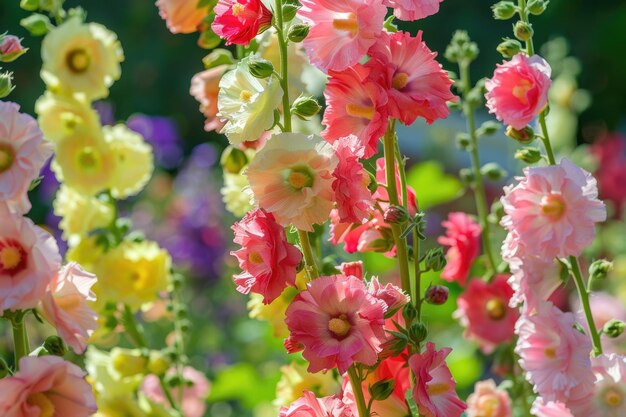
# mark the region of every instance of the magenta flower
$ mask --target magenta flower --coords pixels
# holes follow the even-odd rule
[[[370,366],[375,364],[382,349],[381,345],[386,339],[384,327],[384,315],[387,307],[385,303],[375,298],[369,293],[362,280],[351,276],[336,275],[317,278],[308,284],[308,288],[296,297],[286,311],[286,323],[290,331],[290,343],[304,347],[303,355],[310,363],[308,370],[314,372],[336,368],[343,374],[353,363],[357,362]]]
[[[486,92],[487,105],[489,112],[495,114],[497,119],[517,130],[523,129],[546,107],[548,99],[548,93],[551,83],[551,69],[548,63],[542,58],[536,55],[529,57],[523,53],[519,53],[510,60],[498,65],[492,78],[486,81]]]
[[[253,38],[261,31],[266,29],[271,25],[272,15],[268,8],[263,4],[261,0],[219,0],[214,9],[216,16],[211,26],[213,30],[217,35],[226,40],[226,45],[236,44],[241,45],[248,45]]]
[[[446,235],[439,237],[438,242],[443,245],[449,246],[446,256],[447,263],[446,266],[441,274],[441,278],[451,282],[455,281],[462,285],[464,285],[473,262],[478,255],[480,244],[480,238],[481,230],[479,225],[473,221],[471,217],[462,212],[449,213],[448,220],[442,222],[442,226],[446,228]]]
[[[284,229],[276,221],[273,215],[261,209],[256,209],[246,214],[243,219],[231,226],[235,234],[234,243],[241,245],[241,249],[230,253],[238,259],[242,272],[234,277],[238,292],[246,294],[253,292],[263,295],[265,304],[269,304],[280,295],[287,286],[295,286],[297,268],[302,258],[301,252],[294,246],[288,243]]]
[[[394,14],[398,19],[408,21],[415,21],[436,14],[439,10],[439,4],[444,0],[383,0],[383,4],[394,9]]]

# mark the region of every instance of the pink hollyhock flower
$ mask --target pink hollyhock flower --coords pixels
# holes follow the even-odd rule
[[[290,331],[290,342],[304,346],[303,356],[310,362],[308,369],[310,373],[336,368],[343,374],[355,361],[370,366],[376,363],[386,337],[384,327],[385,303],[370,295],[363,281],[355,277],[339,275],[320,277],[309,283],[307,289],[296,296],[286,311],[286,323]]]
[[[278,222],[284,226],[292,225],[302,230],[313,231],[313,225],[326,222],[334,202],[334,193],[332,188],[333,174],[338,162],[334,149],[320,137],[315,135],[307,136],[296,133],[284,133],[273,136],[257,154],[249,166],[246,173],[255,199],[260,207],[273,214]]]
[[[47,287],[61,267],[61,257],[54,237],[34,224],[31,220],[10,212],[5,205],[0,204],[0,259],[0,311],[10,310],[14,311],[19,309],[24,310],[36,307],[40,300],[44,298]]]
[[[19,112],[19,106],[14,103],[0,101],[0,202],[5,202],[11,210],[22,214],[28,212],[31,207],[27,194],[31,184],[39,175],[41,169],[52,154],[52,145],[43,140],[43,135],[37,124],[36,120],[30,116]]]
[[[355,410],[348,406],[337,396],[330,396],[321,398],[317,398],[311,391],[304,391],[303,396],[294,402],[289,406],[282,406],[279,412],[279,417],[353,417],[355,414]]]
[[[615,206],[615,214],[617,218],[621,217],[626,199],[626,188],[622,185],[626,183],[626,138],[619,134],[608,134],[603,136],[589,147],[591,152],[598,159],[598,167],[594,174],[598,181],[599,189],[600,198],[612,201]]]
[[[359,158],[363,158],[365,149],[356,136],[353,135],[337,140],[334,144],[336,154],[338,161],[337,167],[333,173],[334,180],[332,186],[335,193],[339,216],[342,223],[362,223],[368,218],[373,206],[373,200],[372,195],[368,188],[370,181],[369,175],[359,160]]]
[[[13,35],[5,35],[4,37],[0,37],[0,62],[12,62],[20,56],[24,54],[28,49],[24,48],[21,44],[21,39]]]
[[[410,297],[400,288],[390,283],[383,286],[379,281],[377,277],[372,277],[368,285],[368,290],[373,297],[384,302],[387,307],[387,314],[394,312],[401,308],[405,305],[410,302]]]
[[[383,0],[383,4],[394,9],[394,14],[398,19],[408,21],[415,21],[436,14],[439,10],[439,4],[444,0]]]
[[[182,375],[185,382],[182,392],[182,411],[185,417],[201,417],[205,415],[206,407],[206,401],[210,388],[210,384],[205,375],[191,367],[187,366],[183,369]],[[169,408],[169,402],[162,389],[159,379],[156,375],[147,375],[142,383],[141,390],[150,400]],[[181,395],[180,388],[171,388],[172,394],[176,399]],[[167,375],[176,375],[176,370],[171,368]]]
[[[524,259],[523,264],[521,261],[516,264],[511,264],[511,275],[508,282],[514,292],[510,300],[510,307],[516,307],[523,303],[525,311],[530,313],[538,306],[549,300],[554,293],[563,283],[560,277],[560,266],[553,260],[547,260],[537,257],[529,256]]]
[[[253,38],[261,31],[267,29],[271,25],[272,15],[269,9],[265,6],[261,0],[219,0],[214,10],[216,15],[215,19],[212,24],[212,29],[217,35],[226,40],[226,45],[236,44],[241,45],[248,45]]]
[[[459,417],[467,407],[459,398],[455,390],[456,384],[445,361],[451,351],[450,347],[436,351],[434,343],[428,341],[424,353],[416,353],[409,358],[409,365],[415,376],[416,380],[413,390],[413,396],[421,415],[425,417]]]
[[[387,177],[384,157],[376,160],[376,179],[379,185],[379,186],[374,194],[374,198],[384,203],[389,203],[389,195],[387,189]],[[411,186],[407,186],[407,200],[406,205],[410,215],[415,215],[417,211],[416,194],[414,190]],[[398,201],[402,201],[401,183],[399,170],[397,164],[394,164],[395,169],[396,187],[398,194]],[[387,206],[386,204],[382,204],[384,210]]]
[[[422,40],[422,34],[420,30],[415,38],[410,33],[398,32],[391,34],[383,32],[376,43],[370,48],[369,55],[373,58],[365,65],[372,69],[372,77],[379,80],[387,88],[389,116],[400,120],[406,125],[410,125],[421,115],[429,124],[438,119],[447,117],[450,112],[445,102],[457,100],[450,90],[453,82],[435,59],[437,54],[432,52]]]
[[[231,226],[235,234],[234,243],[241,245],[241,249],[230,253],[236,257],[243,272],[234,276],[238,291],[244,294],[251,292],[263,295],[265,304],[269,304],[279,296],[287,286],[295,287],[297,268],[302,258],[301,252],[294,246],[288,243],[284,228],[276,222],[273,215],[261,209],[256,209],[246,214],[243,219]]]
[[[54,417],[58,416],[85,417],[91,416],[97,410],[95,398],[91,386],[85,380],[85,373],[79,367],[56,356],[31,357],[27,356],[20,359],[18,372],[11,376],[0,380],[0,414],[4,417]]]
[[[324,93],[327,107],[325,111],[322,124],[327,127],[321,134],[328,142],[333,143],[341,138],[354,134],[365,148],[364,157],[369,158],[377,153],[379,140],[384,134],[387,128],[388,117],[387,112],[387,95],[382,87],[375,82],[369,79],[370,69],[358,64],[341,72],[329,71],[329,79]]]
[[[473,393],[467,398],[467,417],[512,417],[512,407],[511,400],[507,391],[498,389],[494,381],[490,379],[485,381],[480,381],[476,383]]]
[[[547,402],[540,397],[533,403],[531,410],[532,416],[541,417],[574,417],[570,410],[562,402],[554,401],[549,401]]]
[[[348,276],[353,276],[362,280],[364,276],[363,271],[363,261],[356,261],[339,264],[338,268],[342,274]]]
[[[218,103],[219,83],[222,76],[228,68],[226,65],[221,65],[194,75],[191,81],[190,93],[200,104],[200,110],[206,118],[204,128],[206,132],[215,131],[219,131],[223,128],[224,124],[217,115],[218,111]]]
[[[167,26],[171,33],[175,34],[180,33],[192,33],[197,31],[199,26],[208,13],[208,6],[200,8],[198,8],[198,1],[182,0],[157,0],[156,5],[159,10],[159,14],[166,22]]]
[[[519,184],[505,188],[505,194],[501,200],[506,214],[500,222],[510,232],[515,231],[514,239],[508,243],[514,248],[516,243],[523,242],[526,254],[548,259],[556,257],[578,256],[595,238],[595,223],[606,220],[606,209],[603,203],[597,198],[598,194],[596,181],[590,173],[578,167],[567,159],[563,159],[559,165],[542,167],[524,168],[525,177],[518,177]]]
[[[387,9],[382,4],[380,0],[347,0],[343,1],[323,0],[301,0],[302,7],[298,13],[298,17],[311,26],[310,32],[304,41],[304,46],[312,64],[325,71],[341,71],[358,63],[374,43],[383,30],[383,25]]]
[[[486,354],[492,353],[497,346],[510,341],[514,335],[515,324],[519,316],[519,310],[509,307],[509,300],[513,294],[513,290],[506,281],[510,278],[506,275],[497,275],[491,283],[476,279],[471,280],[469,284],[461,296],[457,299],[458,309],[454,314],[460,321],[465,330],[464,336],[469,339],[474,340],[480,345],[482,351]]]
[[[48,291],[42,301],[43,316],[56,328],[58,333],[78,355],[85,351],[88,339],[98,326],[97,320],[98,316],[86,303],[97,300],[91,288],[97,281],[96,276],[83,270],[81,266],[72,262],[62,268],[49,284]]]
[[[393,243],[393,237],[391,233],[391,228],[384,221],[382,214],[378,210],[372,211],[372,216],[369,220],[362,224],[340,223],[338,209],[333,209],[330,214],[330,237],[329,241],[335,245],[344,244],[344,249],[347,253],[362,252],[383,252],[387,256],[394,256],[395,252],[395,247]]]
[[[551,69],[548,63],[542,58],[536,55],[529,57],[523,53],[518,53],[509,61],[497,66],[492,78],[486,81],[486,104],[489,112],[495,114],[497,119],[517,130],[523,129],[547,106],[548,93],[551,83]]]
[[[588,337],[580,332],[574,327],[576,322],[574,314],[563,312],[548,302],[538,307],[537,314],[530,316],[523,314],[516,326],[516,332],[519,336],[515,351],[520,357],[520,365],[526,372],[526,379],[533,384],[535,392],[548,401],[563,401],[569,398],[572,389],[576,388],[581,391],[590,392],[593,387],[593,375],[589,358],[592,347]]]
[[[442,226],[446,229],[446,235],[438,238],[438,243],[449,246],[446,256],[447,263],[440,277],[450,282],[457,281],[461,286],[465,284],[470,269],[479,252],[481,228],[478,224],[474,222],[470,216],[462,212],[449,213],[448,220],[442,222]]]

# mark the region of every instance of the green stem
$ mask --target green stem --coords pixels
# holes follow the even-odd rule
[[[600,336],[594,322],[589,300],[590,293],[585,289],[585,285],[582,276],[578,260],[576,257],[570,255],[569,260],[571,264],[571,270],[581,302],[588,326],[591,340],[593,345],[594,355],[597,356],[601,355],[603,352]]]
[[[384,154],[388,196],[389,194],[389,204],[399,206],[398,195],[395,172],[395,144],[396,140],[395,131],[395,121],[391,121],[385,134],[384,139]],[[411,292],[408,254],[406,240],[401,237],[402,230],[398,224],[391,224],[392,233],[396,247],[396,252],[399,262],[402,288],[409,293]]]
[[[281,0],[275,0],[275,13],[277,34],[279,46],[281,67],[280,72],[281,75],[280,80],[281,87],[283,91],[283,123],[285,132],[291,132],[292,127],[291,114],[291,106],[289,98],[288,65],[288,56],[287,41],[284,35],[284,20]]]
[[[318,277],[319,273],[313,253],[308,233],[302,230],[298,230],[298,235],[302,250],[304,258],[307,275],[310,281]]]
[[[179,411],[179,408],[173,397],[173,396],[163,376],[159,376],[159,380],[162,390],[168,401],[172,409]],[[179,393],[183,391],[182,387],[179,387]],[[178,382],[182,384],[185,383],[181,380]]]
[[[11,319],[13,333],[15,364],[16,369],[19,369],[19,362],[21,358],[27,356],[30,351],[24,320],[25,313],[18,310]]]
[[[402,157],[396,136],[395,143],[395,155],[399,170],[400,182],[401,186],[402,202],[403,207],[408,209],[408,193],[406,175],[406,170],[405,163]]]
[[[127,334],[132,343],[141,348],[148,348],[147,343],[143,334],[143,331],[141,327],[137,322],[135,318],[135,315],[129,306],[125,304],[122,314],[122,320]]]
[[[520,11],[520,19],[525,23],[530,24],[528,11],[526,5],[526,0],[518,0],[518,4]],[[534,55],[534,46],[532,37],[525,42],[527,55],[530,56]]]
[[[550,142],[549,135],[546,123],[546,114],[544,110],[539,116],[539,121],[542,131],[542,141],[548,157],[549,163],[552,165],[556,165],[556,162],[553,150]]]
[[[417,312],[417,318],[418,322],[421,322],[422,297],[421,294],[421,279],[420,254],[421,250],[420,248],[421,244],[416,228],[413,229],[413,249],[414,263],[415,283],[415,287],[414,292],[410,295]]]
[[[469,151],[474,175],[474,184],[473,188],[477,212],[482,232],[481,237],[483,246],[483,250],[487,256],[489,277],[491,279],[496,275],[497,267],[491,246],[490,231],[490,224],[488,220],[489,213],[483,179],[480,169],[480,161],[478,147],[478,139],[476,134],[475,117],[473,109],[468,101],[464,100],[463,105],[463,110],[467,123],[467,127],[471,142]],[[469,63],[463,62],[459,64],[464,93],[463,96],[466,99],[470,92],[471,88],[471,80],[469,68]]]
[[[367,407],[364,396],[362,387],[362,383],[361,379],[358,375],[354,364],[348,369],[348,373],[357,406],[358,412],[359,417],[371,417]]]

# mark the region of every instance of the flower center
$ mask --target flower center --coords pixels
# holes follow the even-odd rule
[[[498,321],[503,319],[506,315],[506,307],[504,303],[501,299],[497,298],[491,298],[486,304],[486,308],[487,314],[490,319]]]
[[[245,6],[239,3],[234,3],[231,9],[233,16],[237,17],[241,15],[245,10]]]
[[[17,241],[13,239],[0,239],[0,274],[5,275],[14,276],[26,269],[28,256],[27,253],[21,244]]]
[[[13,148],[8,144],[0,144],[0,174],[5,172],[10,169],[13,163],[15,158],[15,154]]]
[[[261,264],[263,263],[263,259],[261,255],[257,252],[254,251],[250,253],[248,258],[251,263],[256,264]]]
[[[434,396],[443,394],[449,392],[450,388],[450,386],[446,383],[432,383],[427,385],[427,392],[429,396]]]
[[[551,359],[555,359],[557,357],[557,353],[555,348],[553,347],[549,347],[544,349],[544,354],[547,358]]]
[[[307,169],[303,168],[293,168],[287,177],[287,181],[290,186],[295,190],[299,191],[304,188],[311,187],[314,181],[313,177]]]
[[[478,415],[481,417],[495,417],[495,414],[499,407],[499,400],[491,396],[480,402],[480,412],[483,413]]]
[[[534,87],[534,84],[530,81],[526,79],[522,79],[518,85],[514,86],[512,92],[513,96],[519,99],[522,104],[528,104],[528,100],[527,95],[528,91]]]
[[[133,287],[137,290],[143,290],[149,287],[150,283],[150,277],[148,272],[145,268],[139,267],[130,273],[130,277]]]
[[[363,118],[370,120],[372,120],[374,116],[375,110],[373,106],[369,106],[361,105],[353,103],[346,104],[346,112],[349,116]]]
[[[85,170],[92,171],[96,169],[98,165],[99,160],[99,156],[97,152],[94,148],[87,146],[80,150],[77,157],[79,166]]]
[[[401,90],[408,84],[409,78],[408,74],[403,72],[398,72],[400,73],[395,74],[392,80],[392,87],[397,90]]]
[[[336,30],[349,32],[351,36],[356,36],[358,32],[359,28],[358,22],[355,13],[350,13],[345,15],[341,18],[333,19],[333,26]]]
[[[616,408],[620,406],[623,402],[623,398],[622,393],[615,389],[614,388],[610,388],[604,393],[603,398],[604,402],[610,407],[612,408]]]
[[[240,99],[245,103],[247,103],[251,101],[252,95],[253,95],[251,91],[245,89],[241,91],[240,95]]]
[[[351,328],[351,325],[347,318],[345,314],[343,314],[338,317],[331,319],[328,324],[328,329],[337,336],[340,337],[347,335]]]
[[[70,70],[75,73],[78,74],[84,73],[89,68],[90,64],[90,58],[86,50],[81,48],[77,48],[70,51],[66,56],[66,63]]]
[[[550,195],[542,197],[541,204],[541,209],[543,214],[547,217],[553,221],[557,221],[564,215],[566,207],[563,197],[559,194],[552,193]]]
[[[27,397],[27,403],[35,406],[39,408],[40,412],[39,417],[53,417],[55,413],[55,407],[48,397],[43,393],[33,393]]]

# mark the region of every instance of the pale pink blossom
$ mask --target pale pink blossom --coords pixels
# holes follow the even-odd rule
[[[446,103],[450,101],[455,101],[456,97],[451,93],[450,88],[453,83],[448,74],[435,59],[437,54],[432,52],[422,40],[422,33],[420,30],[414,38],[407,32],[398,32],[391,34],[383,32],[378,40],[370,49],[369,54],[373,58],[365,65],[372,70],[371,76],[387,89],[389,116],[400,120],[406,125],[412,124],[418,117],[422,117],[429,123],[448,116],[449,110]]]
[[[474,392],[468,397],[467,402],[468,407],[466,412],[468,417],[512,417],[512,407],[511,400],[507,391],[497,388],[495,382],[491,380],[480,381],[475,384]]]
[[[217,115],[218,111],[218,103],[219,83],[223,74],[227,71],[227,65],[221,65],[201,72],[193,76],[191,82],[190,93],[200,104],[200,110],[206,118],[204,127],[205,131],[220,131],[224,126],[224,124]]]
[[[394,9],[394,14],[398,19],[408,21],[415,21],[435,14],[439,11],[440,3],[444,0],[383,0],[383,4]]]
[[[242,272],[234,277],[238,292],[246,294],[253,292],[263,295],[265,304],[269,304],[279,296],[287,286],[295,287],[297,268],[302,258],[301,252],[287,241],[285,230],[275,220],[273,215],[261,209],[256,209],[246,214],[243,219],[232,226],[235,235],[234,242],[242,247],[238,250],[230,253],[238,259]]]
[[[385,285],[381,284],[377,277],[373,277],[368,284],[368,291],[373,297],[384,302],[387,307],[387,315],[401,308],[405,305],[410,302],[410,297],[400,288],[394,284],[388,283]]]
[[[279,417],[356,417],[355,410],[345,404],[339,396],[330,396],[321,398],[317,398],[311,391],[304,391],[302,397],[298,399],[290,405],[281,407],[279,413]]]
[[[156,0],[156,6],[158,7],[161,18],[165,20],[168,28],[173,34],[182,33],[192,33],[197,31],[204,18],[208,15],[208,6],[200,8],[198,6],[198,2],[194,0]]]
[[[576,323],[574,314],[563,312],[547,301],[538,307],[534,315],[522,315],[516,326],[516,332],[519,336],[515,351],[520,357],[520,365],[526,372],[526,379],[533,384],[535,392],[548,401],[566,401],[574,388],[583,392],[590,392],[593,387],[593,376],[590,359],[591,345],[589,338],[574,327]]]
[[[530,57],[523,53],[518,53],[509,61],[497,66],[492,78],[488,80],[485,85],[487,92],[485,96],[487,100],[486,104],[489,112],[495,114],[498,120],[519,130],[527,126],[547,105],[548,93],[551,83],[551,69],[549,65],[544,59],[537,55]]]
[[[519,310],[509,307],[509,302],[514,290],[507,284],[508,275],[497,275],[490,284],[477,278],[472,280],[457,300],[458,308],[454,315],[458,318],[465,329],[465,337],[478,343],[482,351],[487,354],[492,353],[496,347],[513,339],[514,335],[515,324],[519,316]]]
[[[320,137],[315,135],[307,136],[296,133],[283,133],[273,136],[257,154],[249,166],[246,173],[255,199],[259,206],[274,215],[277,222],[284,226],[292,225],[302,230],[313,231],[313,225],[326,222],[334,202],[334,193],[332,188],[333,174],[338,162],[333,148]]]
[[[415,376],[415,385],[413,389],[413,397],[418,407],[420,414],[425,417],[459,417],[467,407],[459,398],[456,392],[456,383],[445,361],[451,350],[450,348],[435,349],[434,343],[428,342],[423,353],[416,353],[409,358],[409,366]]]
[[[329,79],[324,94],[326,101],[326,108],[322,123],[326,128],[321,134],[328,142],[333,143],[341,138],[354,134],[365,148],[364,157],[369,158],[377,153],[379,140],[384,134],[387,128],[388,117],[387,110],[387,95],[383,87],[369,78],[370,70],[362,65],[358,64],[341,72],[329,71]]]
[[[361,144],[356,136],[351,135],[347,137],[339,139],[334,143],[334,147],[338,161],[337,167],[333,173],[334,180],[332,186],[335,193],[335,199],[337,203],[338,212],[341,223],[362,223],[368,218],[373,206],[373,200],[371,191],[367,188],[370,182],[370,176],[363,166],[359,159],[364,157],[365,147]]]
[[[540,397],[532,404],[531,413],[536,417],[574,417],[574,416],[564,403],[557,401],[549,401],[547,402]]]
[[[204,374],[191,367],[185,366],[182,373],[184,387],[182,390],[182,411],[185,417],[201,417],[205,415],[206,407],[206,399],[208,396],[210,388],[210,384]],[[169,402],[162,389],[159,379],[156,375],[147,375],[141,386],[141,390],[150,400],[169,408]],[[171,393],[175,399],[181,395],[180,391],[180,387],[171,388]],[[171,369],[166,373],[171,376],[176,375],[176,369]]]
[[[510,265],[511,275],[508,282],[514,292],[510,300],[510,307],[516,307],[523,303],[526,311],[530,313],[539,305],[548,300],[563,283],[560,277],[560,265],[554,260],[529,255],[524,258],[523,263],[519,258],[505,259]]]
[[[43,134],[39,128],[35,119],[29,115],[19,112],[19,107],[16,103],[0,101],[0,202],[6,203],[12,211],[22,214],[28,212],[31,207],[27,194],[33,180],[37,179],[42,167],[52,154],[52,145],[43,139]]]
[[[441,223],[446,230],[446,235],[438,238],[438,243],[449,247],[446,256],[447,263],[440,277],[451,282],[455,281],[462,285],[464,285],[473,262],[479,254],[481,228],[470,216],[462,212],[454,212],[449,214],[448,219]]]
[[[382,4],[380,0],[346,0],[342,1],[326,0],[301,0],[302,7],[298,13],[298,17],[311,26],[310,32],[304,41],[304,46],[311,62],[319,68],[325,71],[341,71],[356,64],[367,52],[370,47],[381,33],[387,9]]]
[[[217,35],[226,40],[226,45],[236,44],[239,45],[248,45],[253,38],[261,31],[267,29],[271,25],[272,15],[269,9],[265,6],[261,0],[219,0],[214,9],[216,16],[211,26],[213,30]]]
[[[290,332],[289,343],[302,346],[304,350],[302,354],[310,363],[308,369],[310,373],[336,368],[342,373],[346,372],[351,365],[356,362],[370,366],[376,363],[386,337],[384,326],[385,303],[373,297],[367,290],[362,280],[351,276],[336,275],[317,278],[308,284],[308,289],[298,294],[286,311],[286,323]]]
[[[31,220],[9,211],[6,205],[0,204],[0,258],[0,311],[9,310],[14,311],[19,309],[24,310],[36,307],[39,301],[43,299],[48,285],[61,267],[61,257],[54,237],[34,224]]]
[[[606,207],[598,198],[597,183],[591,174],[564,158],[559,165],[540,167],[525,168],[523,177],[518,177],[519,184],[505,188],[505,195],[501,200],[506,214],[500,222],[509,232],[513,232],[508,251],[515,251],[515,246],[522,243],[526,254],[549,259],[556,257],[578,256],[595,238],[595,223],[606,220]]]
[[[62,268],[50,283],[46,295],[42,301],[42,308],[43,316],[56,328],[58,333],[68,345],[78,354],[84,353],[90,336],[98,326],[97,320],[98,316],[91,308],[88,303],[97,300],[91,288],[97,281],[96,276],[83,270],[81,266],[73,262]]]
[[[68,417],[88,417],[97,411],[96,402],[91,386],[85,380],[86,373],[77,366],[58,357],[54,356],[33,357],[27,356],[20,359],[18,372],[13,375],[0,380],[0,414],[4,417],[55,417],[59,416]]]

